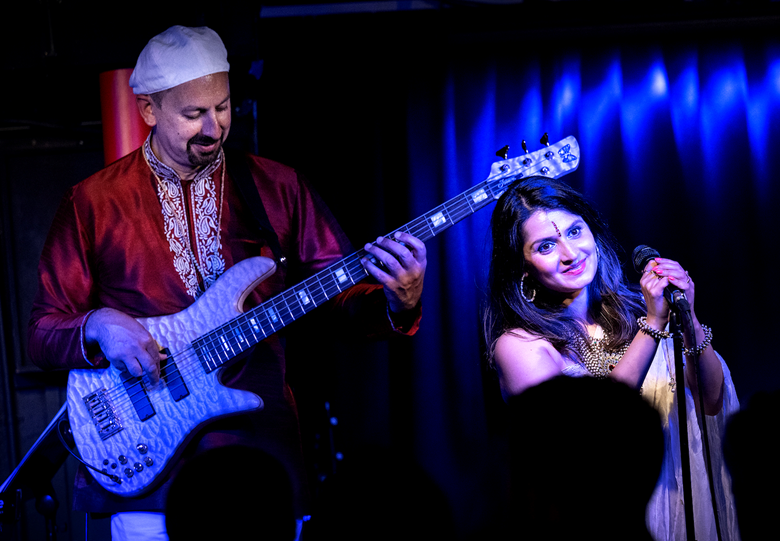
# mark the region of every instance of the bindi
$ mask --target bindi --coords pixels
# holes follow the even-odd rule
[[[562,237],[561,233],[558,227],[555,223],[556,222],[552,221],[551,222],[555,229],[559,237]]]

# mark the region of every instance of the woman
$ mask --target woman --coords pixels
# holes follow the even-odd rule
[[[712,333],[694,314],[694,281],[677,261],[657,257],[647,264],[640,280],[641,293],[627,286],[616,252],[617,244],[596,211],[582,196],[564,183],[543,177],[530,177],[513,184],[498,201],[491,227],[493,244],[485,325],[489,362],[498,372],[501,390],[506,399],[557,375],[610,377],[637,389],[662,414],[667,450],[660,479],[646,512],[648,528],[655,539],[680,539],[686,536],[679,455],[679,444],[672,340],[668,338],[669,307],[662,292],[671,284],[684,292],[689,302],[695,330],[695,343],[684,340],[686,358],[695,350],[698,354],[704,407],[710,435],[720,519],[724,539],[737,539],[737,529],[730,497],[729,479],[720,459],[720,439],[726,415],[739,407],[727,366],[711,346]],[[709,487],[701,449],[701,436],[693,396],[699,396],[693,363],[688,362],[684,371],[690,447],[699,451],[691,456],[692,484],[696,530],[698,539],[716,539]]]

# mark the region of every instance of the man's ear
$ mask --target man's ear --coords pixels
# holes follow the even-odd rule
[[[141,116],[146,124],[150,127],[156,126],[157,120],[154,112],[154,108],[152,100],[149,94],[138,94],[136,97],[136,102]]]

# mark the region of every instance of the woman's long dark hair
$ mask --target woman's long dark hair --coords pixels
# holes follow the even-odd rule
[[[562,354],[577,354],[572,345],[574,336],[578,334],[587,339],[586,329],[576,319],[566,314],[559,297],[544,287],[529,275],[524,279],[525,290],[521,292],[521,280],[527,271],[523,248],[525,243],[523,227],[527,219],[538,210],[563,210],[583,218],[593,234],[598,250],[598,265],[596,275],[588,287],[589,316],[602,327],[609,337],[607,349],[615,349],[633,338],[637,331],[636,318],[647,313],[641,295],[635,288],[629,287],[617,255],[619,245],[598,213],[582,195],[561,181],[544,177],[534,176],[517,181],[500,197],[492,216],[492,252],[488,283],[488,294],[483,323],[488,353],[488,362],[492,366],[495,343],[502,334],[518,329],[548,341]],[[534,302],[529,302],[523,297],[530,297],[531,289],[536,291]]]

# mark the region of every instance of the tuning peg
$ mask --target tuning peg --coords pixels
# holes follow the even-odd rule
[[[540,138],[540,143],[546,146],[549,146],[549,138],[547,133],[545,132],[541,139]]]
[[[495,153],[498,156],[504,158],[502,159],[507,159],[508,157],[509,146],[507,144]]]
[[[527,153],[529,152],[529,151],[525,140],[522,140],[522,141],[521,145],[526,154]]]

